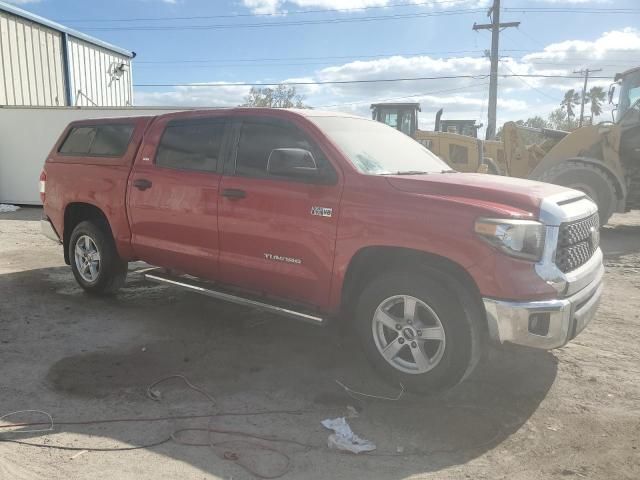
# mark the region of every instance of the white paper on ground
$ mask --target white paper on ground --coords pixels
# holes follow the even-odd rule
[[[344,416],[339,418],[322,420],[321,424],[326,428],[334,431],[335,433],[330,435],[328,439],[328,448],[337,449],[354,453],[358,453],[372,451],[376,449],[375,444],[359,437],[352,431]]]
[[[0,204],[0,213],[3,213],[14,212],[20,209],[20,207],[14,205],[4,204]]]

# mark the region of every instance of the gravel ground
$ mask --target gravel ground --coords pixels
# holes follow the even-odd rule
[[[288,470],[284,478],[469,479],[639,479],[640,470],[640,213],[617,216],[601,235],[607,263],[605,296],[596,319],[575,341],[562,349],[546,352],[509,348],[492,350],[471,379],[443,396],[427,398],[406,394],[398,401],[350,398],[336,383],[336,379],[357,390],[393,397],[398,391],[379,381],[363,359],[350,335],[340,326],[319,329],[165,287],[146,284],[132,273],[125,289],[114,299],[90,298],[78,288],[58,246],[39,235],[39,209],[24,209],[0,215],[0,414],[31,408],[51,413],[56,423],[52,432],[2,433],[0,439],[79,449],[60,450],[0,442],[0,479],[152,479],[254,478],[246,468],[270,478]],[[320,420],[352,413],[351,405],[360,413],[348,420],[357,433],[377,444],[376,456],[345,455],[326,449],[327,434]],[[300,444],[258,440],[196,430],[184,432],[156,447],[120,452],[86,452],[86,448],[114,449],[155,443],[184,428],[235,430],[296,441]],[[103,419],[198,415],[209,418],[74,425],[61,423]],[[155,402],[145,392],[154,380],[180,373],[214,397],[215,403],[176,378],[153,388],[162,394]],[[40,420],[42,414],[25,414],[12,420]],[[218,415],[231,412],[247,415]]]

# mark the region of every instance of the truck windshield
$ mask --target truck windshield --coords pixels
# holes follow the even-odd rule
[[[381,123],[365,119],[346,117],[310,117],[311,121],[324,131],[344,153],[352,164],[362,173],[374,175],[437,173],[452,171],[450,167],[431,152],[416,141],[395,129]]]
[[[619,122],[630,107],[640,100],[640,69],[626,76],[622,79],[620,92],[619,103],[617,113],[617,122]]]

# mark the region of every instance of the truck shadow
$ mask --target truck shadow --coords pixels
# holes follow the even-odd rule
[[[405,393],[399,400],[388,401],[347,394],[336,380],[360,392],[395,398],[400,387],[383,383],[369,367],[349,330],[338,325],[321,329],[215,301],[132,278],[116,298],[91,298],[77,288],[68,269],[61,267],[0,275],[0,289],[13,298],[1,307],[7,315],[0,316],[0,335],[7,356],[0,372],[8,383],[23,381],[23,385],[7,398],[4,409],[36,408],[50,411],[57,420],[175,415],[226,411],[261,412],[268,410],[295,410],[299,413],[214,419],[216,426],[295,440],[318,448],[262,441],[258,442],[286,453],[293,461],[288,478],[303,476],[339,477],[359,469],[359,476],[396,479],[465,463],[491,450],[525,425],[553,384],[558,368],[553,353],[510,349],[491,350],[471,379],[443,395],[424,397]],[[95,435],[73,441],[74,445],[101,439],[113,439],[135,445],[149,444],[181,427],[207,427],[207,419],[151,423],[122,423],[92,426],[57,425],[56,432]],[[318,424],[324,418],[344,416],[352,405],[360,413],[349,421],[357,434],[377,444],[376,456],[352,456],[329,451],[326,446],[328,432]],[[250,478],[238,465],[205,449],[169,442],[153,450],[219,477]],[[161,401],[155,402],[146,396],[146,387],[154,381],[171,374],[183,374],[216,398],[215,407],[204,397],[175,380],[159,386]],[[264,450],[239,443],[227,448],[240,450],[263,475],[277,473],[282,458],[264,458]],[[32,442],[43,442],[36,435],[25,434],[11,437]],[[19,372],[31,369],[34,377],[25,383]],[[49,443],[69,444],[72,437],[58,437]],[[215,440],[234,440],[238,437],[215,436]],[[18,373],[10,368],[19,365]]]

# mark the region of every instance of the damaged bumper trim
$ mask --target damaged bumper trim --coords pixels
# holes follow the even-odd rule
[[[551,349],[561,347],[571,340],[586,327],[595,315],[602,293],[604,268],[601,264],[595,277],[591,283],[580,291],[569,297],[544,301],[522,302],[514,302],[485,298],[483,300],[487,315],[490,337],[498,343],[509,343],[543,349]]]

